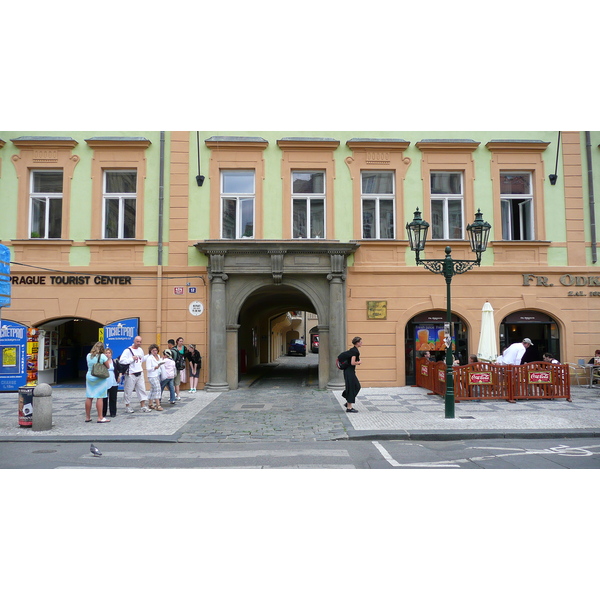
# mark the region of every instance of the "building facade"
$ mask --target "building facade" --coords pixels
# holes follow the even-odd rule
[[[344,384],[334,360],[356,334],[363,337],[361,380],[363,386],[399,386],[414,383],[414,357],[426,348],[441,356],[440,334],[445,320],[446,288],[444,278],[417,266],[404,229],[418,207],[430,227],[425,258],[442,258],[447,245],[456,259],[474,259],[465,231],[479,208],[491,226],[490,241],[479,268],[453,278],[452,305],[456,354],[463,360],[477,351],[483,304],[488,300],[494,308],[500,348],[529,336],[540,353],[550,351],[563,362],[587,361],[600,344],[600,274],[597,268],[596,211],[593,191],[600,188],[600,132],[193,132],[0,132],[0,241],[11,253],[11,305],[2,309],[1,319],[44,332],[50,361],[41,378],[52,383],[81,377],[82,358],[101,333],[134,320],[145,346],[181,336],[203,353],[202,385],[211,390],[235,389],[241,373],[255,365],[276,360],[293,333],[308,331],[302,323],[311,313],[311,335],[319,335],[319,387],[337,388]]]

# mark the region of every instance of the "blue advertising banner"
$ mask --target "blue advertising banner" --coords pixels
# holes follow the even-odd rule
[[[19,387],[27,385],[27,368],[26,364],[27,354],[27,327],[11,321],[3,320],[0,325],[0,391],[16,391]]]
[[[0,244],[0,308],[10,306],[11,287],[10,272],[10,249],[4,245]]]
[[[118,359],[124,350],[133,344],[134,338],[138,335],[139,327],[139,318],[132,318],[116,321],[103,327],[103,342],[106,348],[110,348],[113,353],[113,357]]]

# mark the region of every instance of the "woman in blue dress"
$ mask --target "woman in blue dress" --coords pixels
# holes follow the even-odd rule
[[[91,411],[93,398],[96,398],[96,407],[98,415],[97,423],[106,423],[111,421],[107,418],[102,416],[103,407],[103,399],[107,397],[109,378],[100,378],[92,375],[92,369],[94,364],[98,362],[102,364],[108,360],[104,353],[105,349],[103,342],[97,342],[92,348],[87,357],[88,370],[86,376],[86,402],[85,406],[86,416],[86,422],[91,422]]]

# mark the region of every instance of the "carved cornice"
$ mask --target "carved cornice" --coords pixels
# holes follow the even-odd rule
[[[193,244],[199,252],[206,254],[271,254],[275,253],[294,254],[328,254],[333,253],[347,256],[354,253],[360,246],[358,242],[345,243],[328,240],[319,241],[315,240],[265,241],[256,240],[252,241],[244,240],[206,240]]]
[[[331,138],[283,138],[277,141],[277,146],[283,150],[322,150],[329,149],[333,150],[339,147],[341,141]]]
[[[146,148],[151,145],[151,141],[142,137],[97,137],[84,140],[90,147],[95,148]]]
[[[209,148],[214,150],[223,149],[231,149],[235,148],[242,149],[267,149],[269,142],[263,138],[259,137],[224,136],[214,136],[205,140],[205,145]]]
[[[550,144],[550,142],[546,142],[539,140],[492,140],[486,144],[486,148],[491,151],[496,152],[543,152]]]
[[[480,142],[468,139],[462,140],[452,140],[442,139],[436,140],[432,139],[430,140],[423,140],[416,143],[416,147],[420,150],[435,151],[446,151],[449,149],[455,150],[474,151],[479,147]]]
[[[354,150],[367,149],[371,150],[402,151],[406,150],[411,143],[402,139],[384,139],[362,138],[354,138],[347,141],[346,144],[350,149]]]
[[[73,148],[79,144],[75,139],[68,137],[56,137],[34,136],[23,136],[23,137],[11,139],[11,142],[20,149],[59,148]]]

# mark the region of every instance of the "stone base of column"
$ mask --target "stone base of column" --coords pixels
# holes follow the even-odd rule
[[[205,386],[204,390],[207,392],[225,392],[230,390],[229,385],[225,382],[223,383],[207,383]]]
[[[343,390],[345,387],[345,383],[331,382],[330,381],[327,385],[327,389],[330,390],[334,390],[338,391],[339,390]]]

